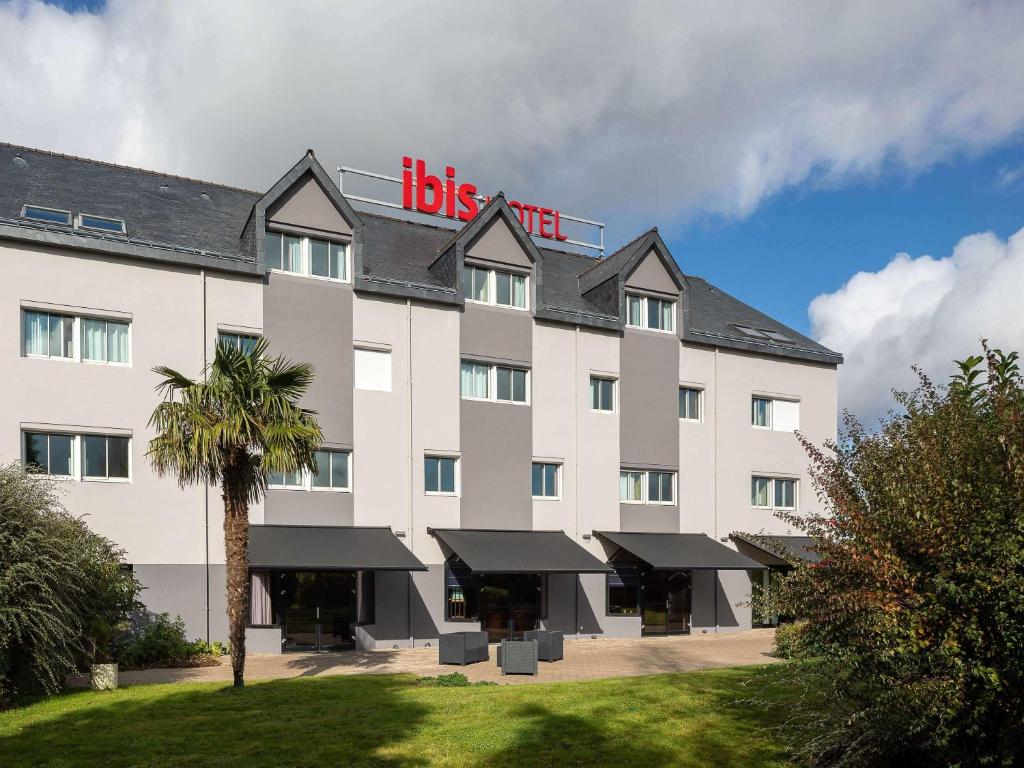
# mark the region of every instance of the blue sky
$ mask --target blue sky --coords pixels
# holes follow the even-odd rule
[[[979,156],[959,156],[915,177],[901,170],[891,170],[870,181],[852,181],[838,188],[823,188],[810,181],[771,198],[747,219],[728,221],[712,217],[687,226],[684,235],[672,239],[668,244],[686,272],[700,275],[799,331],[809,333],[807,306],[816,295],[838,289],[854,272],[880,270],[900,251],[915,256],[947,256],[962,237],[977,232],[991,231],[1004,238],[1024,227],[1024,142],[1018,140]],[[1008,178],[1020,168],[1017,178]]]

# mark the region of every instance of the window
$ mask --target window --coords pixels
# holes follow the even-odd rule
[[[470,572],[468,568],[463,565],[448,565],[446,569],[446,621],[478,621],[478,602],[480,587],[480,577]]]
[[[674,492],[675,472],[634,470],[620,470],[620,501],[624,503],[647,504],[674,504]]]
[[[665,472],[648,472],[648,503],[672,504],[674,499],[673,490],[673,473]]]
[[[528,403],[528,373],[525,369],[468,362],[462,361],[460,372],[460,393],[463,398],[500,401],[499,402]]]
[[[634,616],[639,614],[640,590],[638,570],[634,567],[622,566],[614,566],[615,573],[608,574],[606,578],[607,592],[607,615]]]
[[[21,217],[30,220],[61,225],[66,226],[70,226],[72,221],[72,214],[68,211],[37,206],[25,205],[22,210]]]
[[[760,477],[756,476],[751,479],[751,506],[761,508],[772,509],[795,509],[797,505],[797,491],[798,481],[794,479],[782,478]]]
[[[312,488],[319,490],[339,490],[346,491],[350,489],[349,476],[351,455],[349,452],[325,450],[315,452],[317,471],[312,477]]]
[[[74,475],[73,451],[75,439],[74,435],[43,433],[24,433],[25,452],[24,457],[24,464],[32,471],[40,471],[53,476],[70,477]]]
[[[126,234],[126,228],[124,220],[120,219],[84,214],[79,214],[76,218],[76,228],[114,234]]]
[[[332,491],[351,492],[351,451],[321,449],[315,453],[316,471],[312,472],[301,470],[285,472],[273,472],[267,474],[267,487],[274,489]]]
[[[356,572],[356,586],[358,599],[356,623],[360,625],[375,624],[375,571],[361,571]]]
[[[106,362],[123,365],[128,363],[129,345],[129,323],[121,321],[111,321],[99,319],[84,318],[82,322],[81,341],[82,359],[91,362]]]
[[[752,426],[779,431],[791,432],[799,429],[799,402],[795,401],[776,399],[754,396],[752,400]]]
[[[679,387],[679,418],[683,420],[697,421],[701,421],[701,410],[702,390],[688,387]]]
[[[675,302],[656,298],[631,294],[627,294],[627,326],[669,332],[673,332],[675,327],[674,318]]]
[[[266,265],[267,269],[347,282],[349,278],[348,245],[314,238],[282,234],[268,231],[265,236],[264,243]]]
[[[73,359],[75,355],[74,347],[75,329],[75,318],[72,316],[24,310],[23,315],[24,337],[24,351],[27,356]]]
[[[81,437],[82,445],[82,479],[117,480],[129,479],[129,438],[123,437],[85,435]]]
[[[94,363],[104,363],[116,365],[130,365],[131,334],[129,321],[71,315],[24,309],[22,313],[24,355],[30,357],[44,357]]]
[[[527,308],[527,277],[524,275],[466,265],[463,272],[463,295],[466,300],[523,309]]]
[[[376,350],[355,348],[354,353],[354,385],[356,389],[370,390],[388,392],[392,391],[392,367],[391,352],[386,350]]]
[[[424,481],[425,493],[433,495],[457,495],[457,467],[458,461],[456,457],[426,456],[424,460]]]
[[[525,370],[498,366],[495,370],[496,388],[496,400],[503,401],[526,403],[526,381],[527,375]]]
[[[615,400],[614,396],[615,388],[615,380],[594,376],[590,376],[590,407],[592,411],[614,412],[615,406]]]
[[[559,485],[560,465],[553,463],[543,463],[533,462],[532,467],[532,497],[537,498],[557,499],[559,495]]]
[[[112,436],[93,434],[74,435],[57,433],[24,432],[24,465],[54,476],[85,480],[99,480],[126,481],[130,479],[130,438],[126,436]]]
[[[218,334],[218,343],[234,347],[247,354],[252,351],[260,337],[259,335],[220,331]]]
[[[779,331],[753,328],[749,326],[735,324],[732,326],[743,334],[752,338],[764,341],[768,340],[784,344],[794,344],[793,339]]]

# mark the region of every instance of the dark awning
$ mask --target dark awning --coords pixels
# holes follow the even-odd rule
[[[250,525],[249,563],[252,568],[270,568],[324,570],[428,570],[394,534],[389,527],[302,526],[298,525]]]
[[[446,556],[456,555],[475,573],[563,573],[612,572],[608,566],[560,531],[473,530],[469,529],[430,529],[432,533],[448,551]]]
[[[812,537],[733,533],[730,538],[748,545],[751,557],[773,567],[788,567],[802,562],[815,563],[821,560],[816,550],[816,542]]]
[[[765,566],[739,553],[703,534],[677,533],[641,533],[595,532],[600,536],[646,563],[656,570],[764,570]]]

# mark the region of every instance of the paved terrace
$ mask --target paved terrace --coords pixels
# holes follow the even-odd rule
[[[503,683],[547,682],[644,675],[723,667],[763,664],[778,661],[771,654],[774,629],[756,629],[729,633],[658,638],[565,640],[563,661],[551,663],[540,662],[538,676],[502,675],[496,664],[495,647],[491,647],[490,660],[465,666],[439,665],[437,647],[394,650],[358,651],[327,653],[297,653],[277,655],[249,654],[246,661],[246,680],[256,680],[325,675],[410,673],[419,676],[434,676],[462,671],[471,681],[488,680]],[[160,669],[120,672],[120,684],[216,681],[231,681],[230,661],[224,657],[218,666],[176,669]],[[69,680],[69,684],[76,687],[88,685],[87,677],[79,676]]]

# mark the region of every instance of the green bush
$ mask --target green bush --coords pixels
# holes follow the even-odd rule
[[[779,658],[789,659],[799,658],[803,656],[802,644],[802,633],[805,626],[803,622],[793,622],[779,625],[776,629],[774,640],[774,651]]]
[[[137,609],[140,586],[123,563],[123,553],[112,542],[90,531],[83,521],[70,515],[59,502],[54,481],[44,476],[27,472],[17,463],[0,466],[0,702],[17,697],[56,692],[62,687],[65,676],[94,662],[109,659],[111,639],[127,619],[130,612]]]
[[[203,640],[187,641],[184,623],[180,616],[172,619],[168,613],[152,614],[143,612],[133,621],[130,630],[115,641],[115,659],[121,664],[129,668],[192,666],[215,654],[212,648]]]
[[[895,395],[902,412],[893,412],[871,431],[847,415],[844,438],[821,449],[804,441],[811,458],[811,476],[828,507],[821,513],[779,516],[815,537],[821,562],[798,568],[784,580],[781,603],[785,612],[805,620],[798,628],[780,630],[779,652],[797,657],[780,671],[793,685],[816,694],[788,704],[789,744],[797,760],[810,765],[847,768],[885,766],[1024,766],[1024,384],[1017,370],[1016,354],[986,353],[967,359],[949,386],[936,386],[923,376],[916,391]]]
[[[417,683],[422,686],[427,687],[440,687],[444,688],[481,686],[496,685],[493,681],[486,681],[470,682],[468,678],[462,673],[451,673],[434,677],[424,677],[418,678]]]

